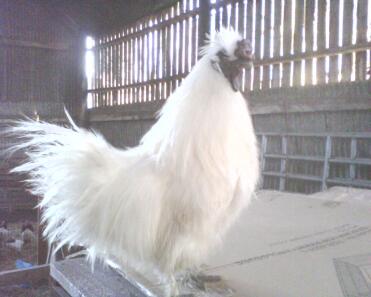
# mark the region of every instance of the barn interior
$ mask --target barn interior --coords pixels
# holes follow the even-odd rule
[[[337,206],[338,198],[352,209],[360,209],[360,214],[353,213],[347,223],[363,227],[354,231],[361,241],[353,243],[363,256],[344,260],[339,253],[334,261],[337,273],[348,271],[347,264],[368,267],[362,284],[357,283],[352,290],[341,284],[338,290],[346,296],[366,296],[364,292],[371,294],[370,267],[370,250],[363,245],[370,237],[370,223],[363,212],[371,210],[371,64],[371,0],[100,0],[0,0],[0,133],[17,120],[26,117],[68,126],[65,108],[79,126],[98,131],[116,148],[134,147],[155,122],[158,111],[200,58],[199,53],[207,33],[230,25],[251,41],[255,56],[254,66],[244,72],[241,90],[250,109],[260,151],[261,180],[259,186],[263,196],[270,190],[280,199],[285,195],[293,200],[321,194],[329,210]],[[49,282],[51,268],[47,262],[48,246],[41,233],[40,213],[35,209],[39,198],[28,193],[22,181],[24,177],[8,172],[25,158],[24,153],[16,153],[10,157],[4,152],[16,140],[0,134],[0,229],[7,229],[15,234],[10,242],[0,242],[0,296],[79,296],[89,282],[96,284],[89,296],[100,296],[98,278],[110,281],[117,275],[98,270],[99,277],[92,276],[83,263],[79,266],[89,278],[78,285],[72,281],[79,276],[74,269],[75,265],[54,267],[54,279]],[[142,286],[132,271],[126,272],[129,276],[112,285],[122,288],[106,296],[153,296],[136,290]],[[277,289],[281,296],[319,296],[307,286],[308,293],[299,294]],[[272,285],[273,291],[252,289],[253,296],[267,296],[277,288]],[[31,230],[31,244],[23,246],[24,229]],[[233,296],[225,290],[217,296]],[[351,231],[344,227],[339,236]],[[55,278],[64,273],[64,282]],[[234,278],[238,273],[233,272],[227,277]],[[239,262],[231,256],[228,261]]]

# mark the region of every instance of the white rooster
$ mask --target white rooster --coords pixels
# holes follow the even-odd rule
[[[10,131],[22,139],[15,149],[26,149],[30,160],[12,171],[30,174],[30,186],[34,194],[42,196],[43,219],[47,226],[44,233],[50,242],[59,242],[59,247],[66,245],[81,245],[86,247],[90,259],[114,259],[120,263],[143,263],[171,276],[177,271],[200,264],[206,257],[241,211],[250,201],[259,177],[259,171],[256,140],[248,108],[239,88],[243,68],[250,65],[252,58],[251,45],[234,31],[224,29],[214,35],[203,50],[203,56],[177,90],[169,97],[153,127],[146,133],[137,147],[121,150],[113,147],[99,134],[76,127],[71,120],[72,130],[45,122],[21,121]]]

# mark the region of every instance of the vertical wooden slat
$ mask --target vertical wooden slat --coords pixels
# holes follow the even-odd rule
[[[198,26],[198,30],[199,34],[198,35],[198,43],[197,48],[203,46],[204,44],[205,39],[206,35],[209,31],[210,17],[210,2],[208,1],[200,1],[199,4],[199,13]]]
[[[303,33],[304,11],[305,4],[305,0],[296,0],[295,15],[295,19],[294,42],[294,54],[300,54],[302,51]],[[301,82],[301,77],[302,73],[301,69],[302,64],[302,60],[298,60],[293,63],[293,85],[296,86],[300,86]]]
[[[114,47],[114,53],[113,66],[114,71],[113,76],[113,86],[117,88],[113,91],[113,100],[112,104],[114,105],[118,105],[118,91],[117,87],[118,85],[119,67],[119,49],[118,44],[115,44]]]
[[[111,76],[112,66],[112,59],[111,61],[112,55],[112,47],[111,45],[107,45],[107,87],[110,88],[111,86],[111,80],[112,74]],[[107,99],[106,104],[107,106],[110,105],[111,98],[109,89],[106,93],[107,93]],[[110,37],[108,37],[107,42],[111,41],[110,40]]]
[[[318,51],[322,51],[325,50],[326,46],[326,28],[325,24],[326,16],[326,1],[318,1],[318,11],[317,15],[318,19],[317,26],[317,39]],[[324,84],[325,82],[326,73],[325,64],[325,57],[321,57],[317,59],[317,84]]]
[[[237,2],[238,6],[238,14],[237,18],[238,18],[237,26],[238,30],[241,35],[245,36],[244,28],[245,18],[244,20],[245,10],[244,2],[245,1],[241,0]]]
[[[252,43],[253,33],[253,2],[254,1],[250,0],[246,3],[247,2],[241,2],[240,15],[240,17],[241,21],[240,21],[243,34],[246,39],[251,41]],[[245,92],[250,90],[252,81],[255,79],[252,75],[253,68],[250,69],[246,69],[245,71],[245,75],[244,80],[245,84],[243,84],[244,90]],[[254,48],[254,52],[256,59],[258,56],[258,54]]]
[[[114,43],[111,47],[111,80],[110,84],[112,88],[113,87],[115,86],[116,64],[116,46]],[[110,105],[114,105],[115,98],[114,97],[115,93],[112,89],[110,92],[111,96],[111,100]]]
[[[104,88],[105,84],[105,62],[105,49],[103,46],[104,38],[103,36],[101,40],[100,57],[100,87],[101,91],[99,93],[99,98],[98,100],[100,101],[99,106],[103,106],[104,104],[104,95],[102,89]]]
[[[139,63],[139,37],[135,37],[134,50],[134,82],[135,84],[139,83],[139,70],[140,72]],[[134,101],[135,103],[139,102],[139,88],[140,87],[137,86],[133,87],[134,93]],[[136,26],[136,31],[137,33],[138,29]]]
[[[229,24],[228,23],[228,12],[227,5],[226,5],[222,7],[222,22],[223,26],[227,28]]]
[[[180,66],[179,64],[180,73],[183,74],[185,73],[185,49],[186,47],[185,42],[186,28],[185,24],[185,20],[182,20],[180,23],[180,61],[179,59]]]
[[[189,29],[191,25],[191,18],[187,18],[185,21],[185,57],[184,62],[185,60],[185,69],[184,69],[186,73],[188,73],[190,69],[189,68],[189,56],[190,42],[190,38]]]
[[[273,50],[273,57],[279,57],[280,55],[281,35],[280,37],[281,32],[280,31],[282,12],[282,4],[281,0],[278,0],[274,1],[274,29]],[[271,87],[274,88],[278,88],[280,85],[280,64],[274,64],[272,68],[272,82]]]
[[[156,73],[155,72],[155,62],[156,64],[155,57],[155,30],[151,30],[151,34],[152,38],[151,43],[151,80],[154,80],[155,78]],[[154,95],[152,91],[152,100],[154,100]]]
[[[178,51],[176,50],[176,46],[178,35],[177,33],[178,23],[174,23],[173,27],[172,44],[173,51],[172,54],[172,74],[173,76],[177,74],[177,57]]]
[[[330,49],[334,49],[338,47],[339,37],[339,2],[341,1],[330,1],[330,16],[329,47]],[[330,57],[329,68],[329,81],[330,83],[334,83],[338,81],[338,55],[334,55]]]
[[[146,77],[147,81],[150,81],[151,79],[151,68],[150,64],[151,58],[151,51],[152,49],[150,47],[150,32],[147,32],[146,35],[146,46],[147,50],[146,69]],[[150,101],[150,89],[151,88],[147,87],[146,95],[147,101]],[[148,17],[147,21],[147,25],[149,28],[149,23],[150,19]]]
[[[107,87],[107,48],[105,44],[106,42],[106,37],[103,37],[103,44],[102,53],[103,57],[102,58],[103,76],[102,87],[105,88]],[[106,91],[103,91],[102,94],[102,106],[106,106]]]
[[[168,69],[167,62],[167,57],[166,53],[167,49],[167,43],[166,45],[167,38],[166,33],[167,35],[167,27],[164,27],[162,30],[162,46],[161,44],[162,52],[162,78],[166,78],[167,76],[167,67]],[[165,99],[166,97],[166,89],[164,84],[163,83],[162,94],[162,99]]]
[[[141,35],[139,36],[138,49],[139,52],[138,57],[138,79],[139,83],[142,83],[143,81],[143,55],[143,36]],[[143,102],[143,86],[141,85],[139,89],[139,95],[138,100],[139,102]],[[140,31],[141,29],[143,27],[140,27]]]
[[[292,20],[292,1],[294,0],[285,0],[284,7],[284,13],[283,36],[283,55],[285,56],[291,54],[292,34],[293,27]],[[282,87],[286,87],[290,85],[290,83],[291,63],[283,63],[282,76]]]
[[[161,49],[161,30],[157,30],[157,40],[156,63],[156,79],[159,79],[160,77],[161,69],[160,65]],[[158,82],[156,85],[156,98],[154,99],[158,100],[161,99],[161,94],[159,84]],[[160,22],[160,20],[157,21]]]
[[[264,20],[264,36],[263,34],[264,42],[264,50],[263,57],[265,58],[269,58],[270,56],[271,31],[271,12],[273,8],[273,1],[271,0],[265,0],[264,15],[265,13]],[[270,65],[265,65],[267,66],[263,66],[263,74],[262,85],[262,89],[266,89],[270,87]]]
[[[353,12],[354,6],[353,0],[346,0],[345,2],[344,0],[344,5],[343,12],[344,10],[343,19],[343,46],[347,46],[351,45],[352,41],[353,16]],[[350,81],[351,79],[352,67],[352,54],[350,53],[348,54],[344,54],[342,57],[342,69],[341,73],[342,75],[342,81]]]
[[[118,87],[117,94],[117,104],[120,105],[121,105],[121,89],[122,91],[121,84],[121,79],[122,57],[122,50],[121,43],[120,41],[117,45],[117,77],[116,86]]]
[[[179,45],[178,68],[178,74],[182,74],[183,72],[183,66],[184,66],[182,62],[183,61],[184,49],[184,43],[183,36],[184,32],[183,27],[183,23],[182,20],[179,24]]]
[[[314,34],[314,27],[313,27],[315,8],[315,0],[308,0],[306,1],[305,12],[305,39],[306,49],[305,47],[306,52],[312,52],[313,50]],[[305,62],[305,84],[308,85],[312,85],[313,83],[313,59],[307,59]]]
[[[121,65],[121,74],[120,85],[122,86],[122,90],[124,90],[126,73],[126,46],[125,39],[124,39],[120,42],[121,44],[121,57],[120,61]],[[123,95],[122,102],[123,104],[124,102],[124,97]]]
[[[256,12],[255,33],[255,47],[254,51],[255,53],[255,57],[259,59],[262,58],[261,53],[261,41],[262,35],[261,26],[262,22],[263,6],[263,1],[257,1],[256,4]],[[254,66],[254,90],[256,90],[260,89],[260,76],[261,68],[260,66],[256,66],[255,68]]]
[[[131,86],[134,82],[134,70],[133,72],[134,66],[134,40],[135,39],[131,38],[129,40],[129,68],[128,66],[129,74],[129,86],[130,84],[129,93],[129,102],[130,104],[133,103],[133,90]],[[132,30],[129,31],[132,32]]]
[[[192,30],[192,47],[191,64],[192,66],[195,65],[197,58],[197,31],[196,16],[192,17],[192,25],[193,23]]]
[[[168,25],[167,36],[167,42],[166,40],[167,46],[166,54],[167,66],[167,77],[170,78],[172,73],[171,55],[172,53],[171,51],[172,47],[171,42],[171,38],[172,30],[171,32],[172,25],[170,25],[169,27]],[[171,86],[170,82],[167,86],[167,91],[168,97],[171,92]]]
[[[100,46],[98,49],[98,81],[97,85],[99,90],[97,93],[97,106],[101,106],[102,104],[102,94],[100,90],[102,89],[102,75],[103,71],[102,64],[102,49]],[[101,38],[99,38],[100,42],[99,41],[99,45],[101,45]]]
[[[149,74],[148,76],[149,71],[148,66],[149,68],[149,52],[148,41],[149,37],[148,30],[143,36],[143,46],[145,49],[145,55],[143,58],[143,64],[145,65],[143,70],[144,72],[143,80],[146,81],[146,86],[144,92],[144,99],[146,102],[149,101],[149,86],[148,88]],[[145,22],[145,26],[147,30],[148,28],[148,18],[146,18]]]
[[[130,64],[129,66],[130,76],[129,91],[130,103],[136,103],[137,101],[137,84],[136,86],[137,80],[137,37],[135,36],[131,36],[130,39]],[[136,26],[133,26],[132,31],[130,32],[135,33],[136,31]]]
[[[368,0],[358,0],[357,13],[357,36],[356,43],[361,44],[367,42],[367,20],[368,4]],[[366,51],[360,51],[356,53],[355,70],[355,80],[365,80],[366,76]]]
[[[115,69],[116,63],[115,65],[116,55],[116,47],[117,46],[113,45],[111,47],[111,87],[114,87],[115,85]],[[111,97],[110,105],[113,105],[114,99],[114,93],[111,89],[110,93]],[[112,36],[112,38],[111,41],[113,38]]]
[[[236,9],[237,5],[238,7],[238,2],[234,3],[231,3],[231,8],[230,23],[231,27],[235,29],[237,31],[237,24]]]
[[[124,42],[124,64],[125,62],[124,69],[124,86],[125,84],[124,98],[125,104],[128,104],[129,97],[128,90],[127,86],[129,85],[129,75],[128,71],[129,63],[129,43],[127,39]],[[125,29],[125,33],[127,32]]]
[[[110,45],[106,45],[106,69],[107,73],[106,78],[106,87],[109,88],[111,87],[111,47]],[[106,106],[109,106],[111,98],[109,89],[108,91],[107,89],[105,93],[106,95]],[[107,44],[110,40],[110,37],[108,35],[107,40]]]
[[[92,90],[94,90],[98,89],[98,69],[99,51],[97,45],[97,39],[96,42],[94,49],[93,47],[94,61],[94,76],[93,83],[91,87]],[[95,92],[91,92],[92,100],[92,107],[97,107],[97,93]]]
[[[217,30],[217,32],[220,28],[220,14],[218,2],[220,2],[220,0],[215,0],[215,4],[218,6],[216,6],[215,11],[215,30]],[[201,1],[200,4],[200,6],[201,8],[204,2],[209,2],[207,1]],[[201,16],[201,11],[200,14]]]

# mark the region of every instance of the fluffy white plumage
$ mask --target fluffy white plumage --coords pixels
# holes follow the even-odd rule
[[[46,223],[45,234],[50,242],[58,241],[60,246],[65,244],[86,246],[90,259],[100,258],[107,259],[113,258],[120,263],[137,262],[152,265],[164,273],[171,274],[175,271],[199,264],[216,244],[244,207],[248,205],[258,180],[259,173],[256,141],[250,116],[245,100],[240,92],[235,92],[222,72],[217,70],[211,61],[218,61],[217,53],[221,50],[228,54],[230,60],[234,59],[235,44],[243,38],[233,31],[225,30],[215,35],[203,51],[203,56],[180,86],[169,98],[160,113],[158,120],[142,139],[139,146],[125,150],[115,149],[98,134],[74,126],[70,129],[44,122],[28,121],[20,122],[11,131],[23,139],[16,149],[27,149],[29,161],[13,170],[31,175],[29,182],[34,194],[42,196],[43,219]]]

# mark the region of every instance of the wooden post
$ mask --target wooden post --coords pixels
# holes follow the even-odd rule
[[[37,224],[38,230],[37,228],[38,233],[37,248],[37,264],[40,265],[45,264],[47,260],[48,248],[48,244],[46,240],[43,237],[42,233],[43,233],[44,226],[45,225],[41,224],[41,211],[39,207],[37,213],[38,226]]]
[[[209,1],[200,1],[199,16],[199,27],[198,38],[199,48],[205,44],[206,33],[209,33],[210,29],[210,5]]]
[[[331,136],[326,136],[325,149],[325,154],[323,167],[322,184],[322,191],[326,190],[327,188],[327,180],[329,176],[329,169],[330,165],[329,160],[331,158],[332,144],[331,140]]]
[[[279,185],[279,189],[280,191],[284,191],[285,190],[286,178],[287,152],[287,136],[283,135],[281,141],[281,147],[282,155],[280,167],[280,171],[281,175]]]
[[[351,138],[350,154],[350,158],[352,162],[350,165],[349,170],[350,180],[353,181],[356,177],[356,167],[354,161],[355,157],[356,159],[357,151],[357,139],[355,138]]]
[[[267,136],[263,134],[262,136],[261,143],[260,161],[260,165],[261,171],[263,173],[265,169],[265,162],[266,158],[265,157],[267,146]],[[264,183],[264,175],[262,174],[261,187],[263,187]]]

